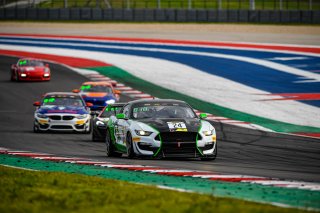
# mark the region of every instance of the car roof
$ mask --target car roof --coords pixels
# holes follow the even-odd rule
[[[170,99],[142,99],[140,100],[136,100],[128,102],[128,103],[132,104],[141,103],[163,103],[167,102],[176,103],[187,103],[185,102],[180,100]]]
[[[89,82],[85,82],[81,84],[84,85],[102,85],[107,86],[111,86],[113,85],[109,82],[105,81],[100,81],[96,82],[93,81]]]
[[[43,95],[46,96],[50,96],[57,95],[60,96],[58,95],[67,96],[79,96],[79,97],[81,96],[77,93],[67,92],[50,92]]]

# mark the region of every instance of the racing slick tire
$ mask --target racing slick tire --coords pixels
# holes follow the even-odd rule
[[[135,155],[133,147],[132,137],[130,132],[128,132],[127,137],[126,143],[127,151],[128,158],[132,159],[133,157],[134,159]]]
[[[204,161],[211,161],[216,159],[217,155],[217,148],[218,150],[217,143],[213,154],[211,155],[205,156],[207,157],[202,157],[201,160]]]
[[[112,143],[110,133],[108,129],[106,132],[106,140],[105,138],[106,146],[106,156],[109,157],[121,157],[122,155],[123,154],[114,151],[114,147]]]
[[[40,132],[38,125],[37,127],[35,123],[34,122],[33,128],[33,132],[36,133],[40,133],[41,131]]]

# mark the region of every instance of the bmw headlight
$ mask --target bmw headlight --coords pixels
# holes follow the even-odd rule
[[[35,115],[40,118],[48,118],[48,116],[44,114],[38,113]]]
[[[139,130],[135,130],[135,133],[140,136],[149,136],[154,132],[149,131]]]
[[[115,100],[113,99],[111,99],[104,102],[107,104],[114,104],[115,102]]]
[[[82,114],[84,115],[79,115],[75,117],[78,119],[84,119],[88,117],[88,114]]]

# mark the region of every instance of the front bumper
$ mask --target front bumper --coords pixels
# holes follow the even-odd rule
[[[136,154],[140,156],[161,157],[181,157],[190,158],[205,157],[213,155],[216,147],[216,142],[215,137],[210,136],[206,136],[200,133],[194,132],[182,132],[176,133],[153,133],[149,136],[139,136],[132,132],[132,140],[134,144],[134,150]]]
[[[45,77],[42,75],[34,75],[36,76],[30,75],[25,76],[27,77],[22,77],[20,74],[18,77],[19,81],[49,81],[51,77],[52,76]]]
[[[37,126],[40,131],[50,131],[48,130],[57,131],[70,131],[83,132],[87,131],[90,127],[90,120],[91,118],[89,114],[85,119],[80,119],[76,118],[74,114],[56,114],[52,115],[48,114],[48,118],[40,118],[35,115],[35,126]]]

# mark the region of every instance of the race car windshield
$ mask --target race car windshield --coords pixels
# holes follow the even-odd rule
[[[102,118],[111,117],[109,116],[115,115],[120,112],[121,107],[113,107],[111,108],[106,108],[100,116]]]
[[[100,85],[82,85],[81,87],[81,91],[86,92],[99,92],[108,93],[112,93],[112,88],[108,86]]]
[[[19,66],[44,66],[44,63],[40,61],[34,60],[20,60],[18,63]]]
[[[76,106],[74,107],[84,106],[84,105],[83,101],[79,98],[75,97],[45,97],[43,100],[43,105],[48,106],[48,105],[61,106]]]
[[[149,104],[151,105],[138,106],[133,108],[132,116],[134,119],[155,118],[196,118],[196,116],[192,109],[188,106],[187,105],[173,104]]]

